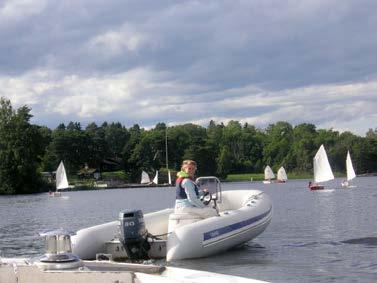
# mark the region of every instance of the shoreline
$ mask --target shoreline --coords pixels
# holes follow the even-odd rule
[[[243,174],[229,174],[226,180],[221,180],[221,182],[235,182],[250,181],[251,177],[253,182],[256,181],[263,181],[264,179],[264,174],[258,173],[253,174],[247,173]],[[302,173],[304,174],[288,174],[288,180],[298,180],[309,179],[313,179],[313,175],[312,174],[308,174]],[[377,172],[371,172],[373,173],[369,173],[359,174],[355,176],[357,177],[370,177],[377,176]],[[335,178],[344,178],[347,176],[346,175],[342,173],[334,172]]]
[[[93,191],[97,190],[116,189],[121,189],[140,188],[148,188],[167,187],[173,187],[172,185],[168,184],[149,184],[151,185],[145,184],[123,183],[121,184],[106,186],[85,186],[81,185],[71,188],[64,190],[62,190],[62,192],[67,191],[84,191],[89,190]]]
[[[119,189],[149,188],[169,187],[173,187],[175,186],[166,183],[162,184],[151,184],[149,185],[133,183],[123,183],[115,185],[107,186],[90,186],[80,185],[62,191],[62,192],[79,191],[91,191]],[[231,178],[231,180],[228,179],[224,180],[220,181],[224,183],[239,182],[250,182],[250,178],[253,177],[253,182],[263,181],[264,179],[257,176],[254,177],[252,174],[245,174],[245,176],[238,178]],[[377,172],[372,173],[366,173],[357,175],[357,177],[377,177]],[[312,176],[306,176],[291,178],[288,180],[295,180],[312,179]],[[55,190],[44,190],[46,191],[41,191],[30,193],[31,194],[38,194],[49,193],[49,191],[53,192]],[[0,198],[2,196],[27,195],[28,194],[0,194]],[[345,177],[344,175],[338,176],[337,174],[336,178],[340,178]],[[233,174],[239,176],[244,174]]]

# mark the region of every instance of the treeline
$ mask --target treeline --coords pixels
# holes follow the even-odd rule
[[[311,172],[313,156],[321,144],[325,145],[333,170],[344,172],[346,154],[349,149],[358,174],[377,171],[377,129],[370,129],[364,138],[349,132],[340,133],[332,130],[316,129],[316,125],[305,123],[295,126],[282,121],[270,125],[263,130],[248,124],[241,124],[237,121],[231,121],[226,125],[210,121],[207,127],[191,124],[187,124],[168,127],[163,123],[158,123],[153,129],[147,130],[137,125],[127,128],[120,123],[104,123],[100,125],[92,123],[83,128],[78,122],[71,122],[67,125],[61,124],[55,129],[30,124],[30,108],[24,106],[16,110],[12,108],[10,101],[2,98],[0,113],[0,193],[5,194],[36,192],[42,188],[40,172],[56,170],[59,162],[63,160],[71,176],[85,167],[102,169],[103,160],[114,160],[118,162],[120,169],[124,171],[130,182],[138,182],[142,169],[152,174],[157,170],[166,166],[166,138],[167,136],[168,168],[178,170],[183,159],[193,159],[198,161],[198,175],[215,175],[223,179],[230,173],[261,173],[267,164],[276,170],[283,165],[288,172]]]

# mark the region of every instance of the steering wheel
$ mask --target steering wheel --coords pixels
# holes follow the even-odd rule
[[[206,191],[205,191],[203,195],[200,198],[200,199],[203,203],[204,205],[208,205],[211,201],[212,200],[212,196],[210,192]]]

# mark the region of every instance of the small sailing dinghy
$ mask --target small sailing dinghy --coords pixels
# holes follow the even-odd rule
[[[280,183],[285,183],[288,179],[286,172],[284,168],[285,167],[280,167],[277,173],[277,182]]]
[[[312,190],[324,190],[324,185],[321,185],[317,183],[324,182],[335,179],[330,165],[328,159],[325,149],[323,145],[321,145],[314,158],[313,157],[314,179],[314,183],[309,182],[309,189]]]
[[[231,190],[222,192],[220,181],[215,177],[200,177],[197,182],[201,189],[210,192],[205,200],[207,204],[217,209],[219,215],[206,218],[192,212],[188,213],[175,213],[173,209],[165,209],[143,215],[142,210],[126,210],[119,213],[119,220],[79,230],[72,238],[72,251],[82,259],[93,259],[100,254],[110,254],[113,259],[122,258],[136,259],[141,258],[164,258],[168,261],[182,259],[206,257],[232,248],[253,239],[263,232],[271,221],[272,213],[272,202],[267,194],[259,190]]]
[[[157,186],[158,184],[158,170],[156,170],[156,173],[154,179],[153,178],[152,183],[156,184]]]
[[[141,179],[141,184],[149,184],[151,183],[150,178],[147,172],[143,171],[142,170]]]
[[[342,183],[342,187],[347,188],[348,188],[357,187],[355,186],[350,184],[349,181],[350,181],[356,177],[356,175],[353,166],[349,151],[347,151],[346,166],[346,168],[347,180],[343,181]]]
[[[56,191],[54,192],[50,192],[50,196],[59,197],[61,196],[61,191],[70,187],[68,183],[66,172],[63,161],[61,161],[56,171]]]
[[[265,178],[266,179],[262,182],[265,184],[269,184],[273,183],[273,178],[274,180],[275,176],[270,166],[268,164],[265,168],[264,172]]]

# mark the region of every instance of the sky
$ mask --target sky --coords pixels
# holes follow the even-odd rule
[[[54,128],[60,123],[79,122],[84,126],[89,123],[120,122],[127,127],[137,124],[148,129],[161,122],[171,125],[190,123],[207,126],[210,120],[226,123],[235,120],[262,128],[279,121],[286,121],[292,124],[311,123],[319,128],[349,131],[362,136],[371,128],[377,128],[377,0],[234,0],[172,1],[115,0],[111,1],[87,0],[64,1],[50,0],[0,0],[0,95],[10,100],[14,109],[27,104],[31,109],[33,123]]]

